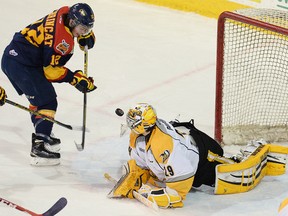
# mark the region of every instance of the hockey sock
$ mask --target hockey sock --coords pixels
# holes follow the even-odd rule
[[[48,121],[43,119],[39,116],[32,114],[31,117],[31,119],[35,129],[35,133],[37,134],[41,134],[45,135],[50,136],[53,126],[53,122]],[[46,105],[42,106],[36,106],[30,105],[29,108],[33,110],[37,111],[42,114],[48,116],[52,118],[54,118],[56,111],[57,107],[57,103],[56,98],[54,101]]]

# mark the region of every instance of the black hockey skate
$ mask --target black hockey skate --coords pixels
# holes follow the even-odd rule
[[[33,132],[32,137],[32,146],[30,156],[32,157],[31,161],[31,165],[40,166],[47,166],[56,165],[60,164],[60,153],[58,152],[60,149],[60,139],[50,137],[49,141],[45,142],[42,137],[36,136]]]

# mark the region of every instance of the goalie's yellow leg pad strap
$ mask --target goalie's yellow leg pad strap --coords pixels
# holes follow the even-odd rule
[[[216,174],[214,194],[228,194],[239,193],[248,191],[252,189],[257,185],[258,185],[262,178],[266,175],[267,169],[267,157],[269,150],[269,145],[263,145],[258,147],[252,155],[246,160],[240,163],[230,164],[221,164],[216,167]]]
[[[270,146],[268,155],[267,160],[267,171],[266,175],[276,176],[277,175],[281,175],[285,173],[286,169],[286,164],[288,152],[288,147],[280,146],[271,144],[268,146]]]

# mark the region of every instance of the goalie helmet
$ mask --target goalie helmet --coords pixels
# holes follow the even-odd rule
[[[155,109],[150,105],[146,103],[138,103],[136,106],[130,109],[129,110],[126,117],[126,121],[128,126],[131,130],[137,134],[142,134],[146,135],[153,128],[155,124],[157,119],[157,115]]]
[[[70,7],[69,11],[68,16],[72,21],[73,19],[73,27],[77,26],[78,25],[82,25],[90,29],[92,29],[92,28],[94,24],[94,15],[93,11],[89,5],[84,3],[79,3]]]

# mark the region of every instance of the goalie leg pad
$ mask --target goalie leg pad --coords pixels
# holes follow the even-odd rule
[[[240,163],[230,164],[221,164],[216,167],[216,174],[214,194],[228,194],[239,193],[248,191],[252,189],[258,185],[262,178],[266,175],[267,169],[267,155],[269,151],[269,145],[260,145],[256,150],[248,159]]]
[[[256,150],[247,158],[243,161],[239,163],[227,165],[223,164],[217,166],[216,168],[215,191],[214,189],[215,194],[228,194],[245,192],[250,190],[257,186],[261,180],[265,175],[280,175],[285,173],[286,165],[286,161],[288,153],[288,148],[271,144],[267,144],[258,146]]]
[[[154,188],[152,189],[149,185],[145,185],[145,183],[138,191],[140,194],[148,199],[152,202],[155,202],[159,207],[166,208],[176,208],[183,207],[183,204],[181,196],[174,190],[168,187],[164,188]]]
[[[266,175],[275,176],[284,174],[286,170],[286,165],[288,152],[288,148],[283,146],[274,145],[270,144],[269,153],[268,152],[267,163],[267,171]]]

